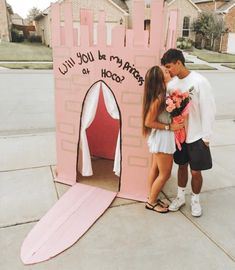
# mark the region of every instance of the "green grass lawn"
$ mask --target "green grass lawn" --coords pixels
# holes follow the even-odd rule
[[[203,50],[201,50],[194,48],[192,52],[190,54],[197,56],[200,59],[206,61],[210,63],[235,63],[235,55],[230,54],[220,53],[212,51],[201,49]]]
[[[53,68],[53,64],[49,63],[1,63],[0,61],[0,67],[4,67],[10,69],[51,69]]]
[[[215,68],[207,65],[201,64],[187,64],[186,62],[186,67],[190,70],[218,70]]]
[[[22,42],[24,43],[2,42],[0,44],[0,61],[52,61],[52,49],[45,46],[41,44],[36,43]]]
[[[230,63],[232,64],[224,64],[221,66],[229,67],[227,68],[235,69],[235,63]]]

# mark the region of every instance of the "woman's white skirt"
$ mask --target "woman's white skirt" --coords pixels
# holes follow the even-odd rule
[[[152,129],[152,130],[149,137],[147,142],[149,149],[150,153],[157,153],[161,152],[162,153],[173,154],[176,150],[174,132],[172,131],[166,130],[162,130]]]

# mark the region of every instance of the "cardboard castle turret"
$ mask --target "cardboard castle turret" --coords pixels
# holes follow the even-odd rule
[[[101,11],[99,16],[97,44],[93,44],[93,16],[91,10],[80,10],[80,30],[73,28],[72,5],[70,1],[52,4],[52,35],[55,84],[57,160],[57,181],[73,186],[69,190],[40,221],[29,234],[23,244],[21,251],[22,260],[26,265],[46,260],[56,255],[75,243],[108,207],[116,196],[143,201],[147,198],[146,180],[151,158],[141,131],[142,99],[145,73],[151,66],[159,64],[159,60],[162,52],[175,44],[175,31],[177,16],[177,11],[168,14],[167,24],[165,34],[163,25],[164,7],[163,0],[152,0],[151,9],[151,25],[150,32],[144,30],[144,0],[135,0],[133,10],[133,29],[126,29],[121,25],[115,27],[112,32],[112,45],[106,45],[106,36],[105,13]],[[79,183],[78,171],[85,176],[93,175],[92,169],[91,156],[95,150],[95,156],[107,157],[114,160],[114,173],[119,176],[120,186],[119,194]],[[94,147],[97,143],[102,151],[89,149],[86,130],[94,120],[101,93],[107,112],[112,120],[105,130],[96,129],[89,133],[89,139]],[[97,135],[98,131],[108,135],[105,140],[99,140]],[[61,12],[64,20],[63,27],[61,23]],[[98,121],[104,121],[101,114]]]

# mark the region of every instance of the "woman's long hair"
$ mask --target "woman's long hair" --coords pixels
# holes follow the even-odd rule
[[[143,103],[142,127],[142,132],[145,137],[150,133],[151,129],[145,126],[145,122],[147,114],[153,101],[157,98],[159,99],[160,103],[158,114],[162,112],[165,108],[166,87],[165,81],[164,80],[164,76],[163,72],[159,66],[154,66],[148,70],[145,76],[144,90]],[[157,119],[157,114],[156,116],[156,121]]]

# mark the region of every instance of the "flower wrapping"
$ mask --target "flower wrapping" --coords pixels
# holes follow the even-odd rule
[[[172,122],[177,124],[181,123],[184,118],[188,115],[190,106],[191,106],[191,95],[193,90],[193,86],[189,89],[190,90],[183,93],[179,90],[176,90],[171,93],[166,99],[166,109],[170,114],[172,118]],[[181,145],[186,139],[186,132],[185,128],[183,128],[178,130],[174,131],[175,137],[175,141],[178,149],[180,150],[182,149]]]

